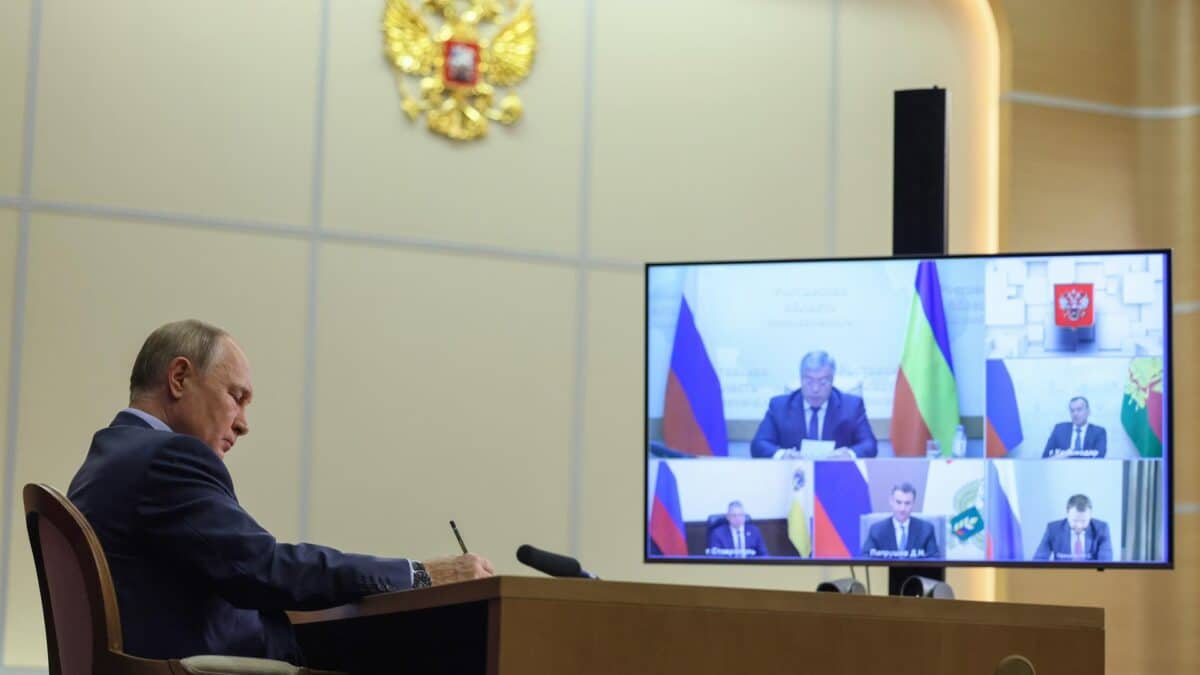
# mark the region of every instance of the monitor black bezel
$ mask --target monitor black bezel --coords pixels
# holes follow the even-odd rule
[[[978,254],[903,255],[765,259],[645,262],[643,273],[643,435],[641,444],[642,478],[642,559],[648,564],[819,566],[853,566],[931,568],[964,567],[1010,569],[1115,569],[1174,570],[1174,486],[1174,402],[1173,315],[1172,248],[1150,248],[1082,251],[1018,252]],[[1165,295],[1164,355],[1167,366],[1165,394],[1167,415],[1166,425],[1167,447],[1162,458],[1166,469],[1166,561],[1117,561],[1099,565],[1094,562],[1023,561],[898,560],[862,558],[785,558],[764,560],[703,557],[651,556],[648,512],[650,495],[648,483],[649,461],[649,356],[650,272],[653,268],[796,263],[875,262],[901,260],[1001,259],[1007,258],[1139,255],[1155,254],[1164,256],[1163,280]]]

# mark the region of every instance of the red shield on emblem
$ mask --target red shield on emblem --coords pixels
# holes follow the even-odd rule
[[[451,85],[474,86],[478,80],[478,71],[480,52],[478,44],[474,43],[448,40],[444,46],[444,61],[443,76],[445,81]]]
[[[1054,284],[1055,324],[1060,327],[1073,328],[1093,327],[1095,316],[1093,283],[1075,283],[1073,284]]]

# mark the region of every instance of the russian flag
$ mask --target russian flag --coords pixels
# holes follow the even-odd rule
[[[1019,561],[1024,559],[1021,529],[1014,468],[1011,461],[991,461],[988,465],[987,513],[985,518],[987,558],[991,560],[1012,560]]]
[[[960,423],[957,390],[944,309],[936,264],[932,261],[921,261],[918,265],[905,342],[895,388],[891,428],[891,438],[896,456],[921,457],[926,456],[926,440],[935,439],[940,442],[942,456],[950,457],[956,428]]]
[[[1006,457],[1023,441],[1023,435],[1018,404],[1012,379],[1004,361],[1000,359],[988,359],[986,363],[986,457]]]
[[[847,558],[857,556],[861,545],[860,528],[860,515],[871,512],[871,507],[865,465],[860,461],[819,461],[814,464],[814,557]]]
[[[684,556],[688,554],[679,496],[676,479],[667,462],[659,462],[650,520],[651,553],[656,555],[677,556]]]
[[[687,300],[682,297],[673,345],[665,399],[663,423],[663,439],[670,448],[694,455],[725,456],[729,453],[721,385],[697,328]]]

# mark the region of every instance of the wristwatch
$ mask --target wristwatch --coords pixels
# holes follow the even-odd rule
[[[411,561],[412,573],[412,588],[416,589],[423,588],[427,588],[432,586],[432,579],[425,567],[421,562]]]

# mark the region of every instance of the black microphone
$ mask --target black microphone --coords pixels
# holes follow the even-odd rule
[[[553,577],[566,577],[598,579],[598,577],[583,569],[578,561],[573,558],[541,550],[525,543],[518,548],[516,554],[518,561],[526,565]]]

